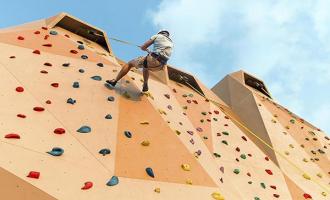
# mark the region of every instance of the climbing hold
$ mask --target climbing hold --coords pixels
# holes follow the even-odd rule
[[[222,166],[221,165],[220,170],[223,174],[224,172],[224,167]]]
[[[237,146],[235,150],[238,152],[240,152],[240,148],[238,147]]]
[[[230,134],[226,131],[224,131],[221,133],[227,136]]]
[[[65,129],[61,128],[56,128],[54,131],[55,134],[64,134],[65,133]]]
[[[245,154],[241,154],[240,156],[242,159],[246,159],[246,155]]]
[[[190,165],[188,164],[182,164],[181,167],[184,171],[190,171]]]
[[[48,33],[52,35],[57,35],[58,33],[54,30],[52,30]]]
[[[265,183],[260,183],[260,185],[264,190],[266,187]]]
[[[143,121],[139,123],[142,125],[149,125],[149,122],[147,121]]]
[[[119,182],[119,180],[117,176],[112,176],[110,180],[108,181],[106,185],[109,186],[114,186],[118,184]]]
[[[48,62],[44,63],[44,66],[52,66],[52,64]]]
[[[59,87],[59,83],[52,83],[51,86],[55,88],[58,88]]]
[[[16,91],[19,92],[23,92],[24,90],[24,88],[19,86],[20,87],[16,87]]]
[[[41,112],[45,110],[43,107],[34,107],[33,110],[39,112]]]
[[[40,172],[32,171],[30,171],[28,175],[27,176],[27,177],[37,179],[39,179],[40,175]]]
[[[281,196],[278,194],[274,194],[272,195],[276,198],[279,198]]]
[[[68,38],[70,38],[70,36],[66,34],[64,36]]]
[[[45,35],[44,38],[44,40],[47,40],[49,37],[49,35]]]
[[[240,172],[240,170],[239,169],[235,169],[232,171],[236,174],[239,174]]]
[[[177,135],[181,135],[181,132],[178,130],[175,131]]]
[[[93,183],[91,182],[85,182],[83,187],[80,189],[85,190],[87,190],[93,187]]]
[[[84,45],[80,44],[79,46],[78,44],[78,49],[83,50],[85,49]]]
[[[112,96],[110,96],[106,99],[109,101],[114,101],[116,99]]]
[[[18,36],[17,39],[20,40],[24,40],[24,37],[22,36]]]
[[[247,141],[246,137],[244,136],[240,137],[245,141]]]
[[[220,158],[221,156],[221,155],[217,153],[213,153],[213,154],[216,158]]]
[[[75,100],[71,98],[69,98],[68,100],[67,98],[67,103],[72,104],[72,105],[76,103],[76,100]]]
[[[303,196],[305,199],[312,199],[312,196],[310,194],[304,193]]]
[[[75,54],[77,54],[79,52],[75,50],[70,50],[70,53]]]
[[[152,168],[148,167],[146,168],[146,172],[150,177],[154,178],[155,176],[153,171]]]
[[[97,63],[97,66],[102,67],[104,67],[103,63]]]
[[[53,156],[61,156],[64,152],[64,150],[62,148],[58,147],[54,147],[51,151],[47,152],[49,154]]]
[[[70,63],[65,63],[61,65],[64,67],[69,67],[70,65]]]
[[[111,153],[110,149],[104,148],[105,149],[101,149],[99,152],[99,154],[102,154],[104,156]]]
[[[17,58],[15,56],[11,56],[8,58],[12,59]]]
[[[292,120],[291,118],[290,123],[295,124],[295,120],[293,118]]]
[[[73,84],[73,88],[79,88],[80,87],[79,82],[74,82]]]
[[[91,132],[91,128],[88,126],[84,126],[80,127],[77,131],[77,132],[82,133],[87,133]]]
[[[168,94],[164,94],[164,96],[168,99],[170,99],[170,95]]]
[[[147,140],[145,140],[140,144],[143,146],[149,146],[150,144],[151,143]]]
[[[199,132],[203,132],[203,129],[201,127],[197,127],[196,130]]]
[[[247,172],[247,176],[251,177],[251,173],[249,172]]]
[[[132,136],[131,132],[129,131],[124,131],[124,133],[127,138],[131,138]]]
[[[221,194],[217,192],[213,192],[211,195],[213,199],[218,200],[225,200],[225,199]]]
[[[48,47],[52,47],[52,44],[44,44],[41,46]]]
[[[303,176],[305,179],[310,180],[311,180],[311,178],[308,174],[304,173]]]
[[[322,192],[321,195],[323,196],[327,196],[327,193],[326,192]]]
[[[11,134],[7,134],[6,133],[5,138],[10,139],[20,139],[20,135],[19,135],[15,133],[9,133]]]
[[[80,73],[84,73],[85,72],[84,69],[80,69],[78,70]]]
[[[102,79],[102,77],[100,76],[93,76],[90,78],[97,81],[101,81]]]
[[[35,31],[34,34],[40,34],[40,31]]]
[[[254,200],[262,200],[258,197],[254,197]]]
[[[270,185],[270,189],[271,188],[275,190],[278,188],[274,185]]]
[[[272,171],[268,169],[265,169],[266,173],[270,175],[273,175]]]
[[[112,115],[111,114],[107,114],[105,117],[105,119],[112,119]]]
[[[316,175],[320,178],[322,178],[323,177],[321,173],[317,173]]]
[[[40,55],[40,51],[38,50],[34,50],[32,53]]]
[[[170,110],[172,110],[173,109],[171,105],[169,105],[166,107]]]
[[[52,102],[50,100],[46,100],[45,104],[46,103],[47,104],[51,104]]]
[[[226,145],[228,145],[228,142],[226,140],[222,140],[222,143]]]
[[[160,188],[156,188],[155,187],[154,192],[159,193],[160,193]]]
[[[22,118],[26,118],[26,115],[22,114],[17,114],[17,117]]]
[[[81,55],[81,58],[84,59],[88,59],[88,56],[86,55]]]

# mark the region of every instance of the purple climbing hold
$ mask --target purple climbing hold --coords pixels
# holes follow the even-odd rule
[[[199,132],[203,132],[203,129],[201,127],[197,127],[196,130]]]

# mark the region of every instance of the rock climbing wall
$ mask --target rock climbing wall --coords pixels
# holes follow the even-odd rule
[[[56,26],[56,22],[66,17],[73,19],[80,23],[85,23],[67,14],[63,13],[51,18],[11,28],[0,30],[0,102],[1,106],[0,125],[0,181],[7,187],[0,187],[1,199],[150,199],[204,199],[226,200],[245,199],[257,200],[274,199],[327,199],[327,192],[302,178],[288,166],[285,159],[277,158],[280,164],[271,159],[267,153],[257,145],[243,126],[239,116],[221,99],[196,79],[200,87],[209,99],[202,96],[191,88],[171,80],[166,83],[158,76],[151,77],[149,93],[141,94],[142,76],[140,71],[134,69],[113,88],[104,86],[104,80],[114,78],[121,68],[108,45],[108,51],[96,40],[91,41],[82,35],[79,29]],[[273,144],[300,159],[293,162],[301,162],[301,166],[309,165],[308,169],[318,176],[322,184],[328,184],[329,180],[327,169],[329,165],[328,139],[323,133],[268,99],[260,97],[258,101],[263,119],[271,123],[264,125],[269,130],[276,130],[270,138]]]

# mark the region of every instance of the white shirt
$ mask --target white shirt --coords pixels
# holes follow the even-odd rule
[[[153,36],[149,39],[153,40],[153,52],[161,55],[166,57],[168,60],[170,56],[171,56],[173,48],[173,43],[171,39],[161,34],[157,34]]]

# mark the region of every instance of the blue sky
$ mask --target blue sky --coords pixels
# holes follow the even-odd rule
[[[233,1],[229,0],[146,0],[132,1],[124,0],[118,1],[46,0],[31,0],[27,1],[17,0],[0,0],[3,9],[0,15],[0,28],[19,24],[52,16],[63,11],[71,14],[105,30],[109,35],[140,44],[161,28],[168,28],[172,33],[175,44],[175,50],[170,63],[198,76],[207,85],[211,87],[224,77],[228,73],[242,69],[256,75],[265,81],[275,100],[330,134],[330,55],[330,12],[330,1],[324,0],[280,0],[276,1],[242,0]],[[125,60],[144,54],[136,48],[112,42],[112,46],[116,55]]]

